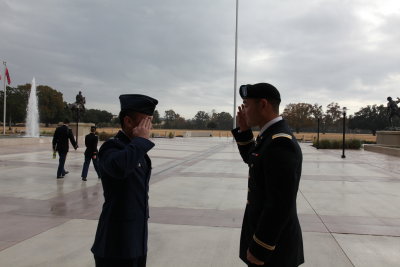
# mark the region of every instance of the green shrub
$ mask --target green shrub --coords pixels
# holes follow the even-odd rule
[[[332,140],[324,139],[319,141],[319,149],[342,149],[342,144],[343,144],[342,140]],[[345,140],[345,149],[360,149],[362,145],[362,144],[361,140],[357,139],[348,139],[350,140]],[[313,143],[314,148],[315,147],[317,147],[317,143],[315,140]]]
[[[325,139],[321,140],[320,140],[319,144],[319,148],[322,149],[330,149],[331,147],[331,142],[329,140]],[[316,140],[313,144],[313,146],[317,147],[317,143]]]
[[[168,136],[168,138],[174,138],[174,133],[170,132]]]
[[[40,132],[40,136],[53,136],[54,135],[54,131],[46,131],[44,130]]]
[[[357,139],[349,139],[351,140],[346,140],[345,144],[347,149],[360,149],[362,145],[362,144],[361,140]]]
[[[100,142],[101,141],[105,141],[109,139],[114,136],[114,134],[108,133],[107,133],[103,131],[104,132],[99,132],[98,134]]]
[[[337,149],[342,148],[342,140],[331,140],[331,145],[329,146],[333,149]]]

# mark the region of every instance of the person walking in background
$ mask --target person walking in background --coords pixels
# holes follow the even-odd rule
[[[83,181],[87,181],[87,176],[90,163],[92,161],[99,180],[101,176],[99,172],[98,165],[98,156],[97,158],[98,151],[97,147],[98,143],[98,136],[94,133],[96,133],[96,128],[95,126],[91,126],[91,133],[85,136],[85,143],[86,149],[84,153],[85,159],[83,166],[82,173],[81,177]]]
[[[65,175],[69,173],[70,172],[66,171],[64,167],[68,151],[69,151],[69,140],[76,151],[77,147],[78,148],[77,144],[72,133],[72,131],[69,127],[69,120],[65,119],[62,126],[57,127],[54,134],[52,142],[53,152],[57,151],[59,155],[59,163],[57,171],[57,179],[65,178],[64,177]]]
[[[237,119],[238,128],[231,130],[237,142],[240,154],[244,162],[248,164],[249,168],[247,203],[243,220],[240,244],[240,257],[248,266],[291,267],[298,266],[304,262],[302,234],[297,214],[296,201],[302,166],[302,153],[300,147],[285,121],[279,115],[280,93],[275,87],[267,83],[261,83],[252,85],[241,85],[240,94],[243,99],[243,104],[238,108]],[[260,127],[260,133],[255,141],[251,127]]]
[[[149,181],[151,174],[151,161],[147,153],[154,147],[154,143],[149,140],[152,125],[151,120],[158,101],[145,95],[129,94],[120,96],[121,110],[119,117],[122,128],[115,137],[105,142],[101,147],[99,153],[100,171],[105,200],[99,220],[94,243],[91,250],[94,255],[96,267],[116,267],[121,266],[142,267],[146,266],[148,230],[149,207],[148,200]]]

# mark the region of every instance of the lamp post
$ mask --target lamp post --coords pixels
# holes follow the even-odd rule
[[[79,127],[79,123],[81,116],[85,111],[85,107],[84,104],[86,104],[86,99],[82,95],[80,90],[79,93],[76,97],[76,102],[74,103],[68,104],[67,107],[68,108],[73,112],[76,112],[76,142],[77,146],[78,144],[79,135],[78,137],[79,132],[78,131]]]
[[[6,61],[3,61],[4,69],[4,78],[3,80],[4,90],[3,99],[4,97],[3,112],[3,135],[7,134],[6,133],[6,67]]]
[[[345,153],[345,130],[346,114],[347,108],[345,107],[343,107],[343,133],[342,150],[342,154],[341,158],[346,158]]]
[[[78,138],[79,140],[78,132],[79,126],[80,114],[80,110],[79,106],[76,110],[76,144],[78,147]]]
[[[235,60],[234,73],[234,98],[233,117],[233,128],[236,128],[236,100],[237,76],[237,57],[238,39],[238,1],[240,0],[236,0],[236,7],[235,34],[235,55],[234,62]]]

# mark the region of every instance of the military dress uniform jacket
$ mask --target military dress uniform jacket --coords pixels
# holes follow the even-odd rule
[[[115,137],[105,142],[101,147],[99,152],[100,170],[105,199],[99,221],[94,244],[91,250],[96,257],[118,259],[131,259],[140,257],[147,254],[148,225],[149,212],[148,205],[148,199],[149,181],[151,173],[151,160],[146,154],[155,144],[145,138],[137,137],[130,140],[121,130]]]
[[[67,125],[63,125],[58,127],[57,127],[54,134],[52,142],[53,150],[55,150],[62,154],[68,153],[69,149],[69,140],[73,146],[76,147],[76,142],[72,133],[72,131]]]
[[[89,133],[89,134],[85,136],[85,143],[86,147],[85,154],[86,157],[92,157],[98,153],[97,144],[98,146],[98,136],[93,133]]]
[[[247,249],[259,260],[264,261],[266,266],[291,267],[301,265],[304,261],[302,234],[297,214],[296,199],[301,174],[302,162],[302,152],[295,138],[284,120],[281,120],[272,125],[255,141],[251,130],[240,132],[238,128],[232,131],[238,145],[239,151],[244,161],[249,167],[247,203],[243,220],[240,245],[240,258],[247,263]]]

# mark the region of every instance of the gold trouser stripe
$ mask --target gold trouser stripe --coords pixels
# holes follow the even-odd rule
[[[268,250],[272,251],[276,249],[274,248],[277,246],[272,246],[265,243],[260,240],[254,235],[253,234],[253,238],[256,243],[261,246]]]
[[[251,139],[251,140],[243,142],[237,142],[238,145],[246,145],[255,141],[253,140],[255,139]]]
[[[292,139],[292,136],[288,134],[284,133],[279,133],[274,135],[273,134],[272,139],[274,139],[280,137],[284,137],[290,139]]]

